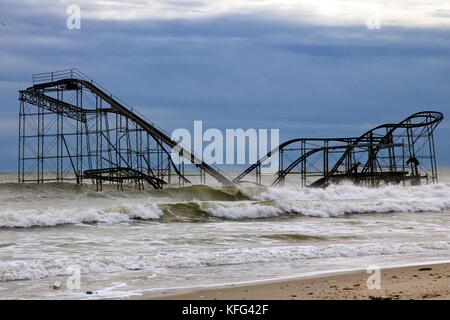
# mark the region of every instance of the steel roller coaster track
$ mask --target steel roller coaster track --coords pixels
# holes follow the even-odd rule
[[[232,181],[221,170],[206,162],[185,147],[172,139],[170,135],[76,69],[58,71],[33,75],[33,86],[20,91],[18,178],[19,182],[50,182],[75,181],[80,184],[90,180],[101,191],[103,183],[113,183],[123,190],[123,184],[133,184],[141,189],[146,185],[158,189],[168,186],[181,186],[187,183],[207,183],[211,181],[227,185],[247,182],[280,186],[290,180],[302,186],[322,187],[345,180],[375,186],[384,183],[406,183],[437,182],[437,172],[433,132],[443,118],[443,113],[431,111],[418,112],[395,124],[383,124],[368,131],[359,137],[341,138],[302,138],[286,141],[250,166]],[[277,171],[266,172],[267,163],[277,160]],[[176,163],[173,159],[174,152],[186,160]],[[253,182],[247,179],[254,175]]]
[[[433,131],[443,119],[443,114],[435,111],[422,111],[409,116],[398,124],[385,124],[377,126],[358,137],[346,138],[309,138],[293,139],[283,143],[249,167],[233,180],[236,183],[243,182],[245,177],[253,173],[255,177],[254,183],[261,184],[264,165],[278,156],[278,170],[272,174],[266,174],[271,186],[283,185],[288,176],[300,176],[300,182],[301,186],[323,187],[336,182],[347,180],[357,183],[362,183],[374,186],[387,183],[405,183],[418,184],[422,182],[438,182]],[[287,157],[288,152],[292,157]]]

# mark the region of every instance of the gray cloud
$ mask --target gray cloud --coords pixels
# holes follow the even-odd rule
[[[15,126],[17,114],[17,91],[30,85],[31,73],[76,67],[89,75],[122,99],[133,105],[168,131],[180,126],[190,128],[193,120],[205,120],[205,127],[235,127],[280,128],[283,139],[298,136],[349,135],[359,134],[367,123],[380,123],[398,120],[423,108],[440,110],[449,113],[450,51],[450,35],[447,30],[436,28],[408,28],[388,27],[373,31],[360,27],[313,26],[272,21],[255,16],[226,16],[215,19],[188,21],[184,20],[119,22],[84,19],[81,30],[66,30],[64,17],[52,14],[42,16],[22,10],[20,5],[2,13],[7,17],[7,27],[0,31],[0,116],[3,136],[9,136],[0,140],[0,146],[14,150],[16,131],[7,125]],[[449,129],[442,129],[437,137],[438,151],[443,163],[450,165],[450,156],[446,149]],[[16,165],[13,151],[0,164]]]

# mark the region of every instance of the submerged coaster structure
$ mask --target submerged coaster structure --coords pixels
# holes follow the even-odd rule
[[[207,177],[224,185],[233,184],[220,170],[205,162],[172,139],[169,134],[121,101],[75,68],[53,72],[33,75],[33,86],[20,91],[18,181],[39,183],[50,182],[75,181],[82,185],[86,179],[97,185],[97,189],[101,191],[103,182],[115,183],[120,189],[125,184],[134,184],[141,189],[146,185],[159,189],[165,186],[181,186],[187,183],[206,183]],[[187,160],[174,163],[172,151]]]
[[[325,187],[330,184],[345,181],[372,186],[387,184],[409,183],[413,185],[438,181],[433,131],[443,119],[443,114],[435,111],[422,111],[409,116],[399,123],[382,124],[366,132],[359,137],[341,138],[307,138],[293,139],[285,142],[252,165],[234,179],[235,183],[250,181],[258,184],[262,184],[263,170],[264,166],[276,157],[278,161],[278,170],[273,174],[266,174],[270,186],[280,186],[285,184],[289,179],[303,187]]]
[[[346,181],[372,186],[405,183],[415,184],[434,182],[438,180],[433,132],[443,118],[443,113],[431,111],[418,112],[397,123],[377,126],[358,137],[344,138],[302,138],[286,141],[249,167],[232,181],[224,173],[172,139],[169,134],[76,69],[58,71],[33,75],[33,86],[19,92],[19,136],[18,181],[39,183],[72,181],[78,184],[93,183],[101,191],[104,183],[114,184],[123,191],[123,185],[133,185],[141,190],[147,186],[158,189],[189,184],[214,183],[229,185],[247,182],[276,186],[281,186],[288,182],[304,187],[325,187],[330,184]],[[278,169],[273,172],[266,172],[265,167],[275,158],[278,162]],[[174,154],[186,161],[173,161]]]

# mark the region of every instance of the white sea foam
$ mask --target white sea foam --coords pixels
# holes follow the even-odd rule
[[[333,185],[327,188],[297,188],[293,187],[279,188],[268,188],[267,191],[256,196],[256,199],[265,200],[303,200],[322,201],[365,200],[405,199],[419,199],[450,198],[450,185],[442,184],[435,184],[407,187],[393,185],[376,188],[369,188],[348,184],[342,184],[340,185]]]
[[[450,243],[445,241],[425,242],[401,242],[337,244],[317,246],[308,245],[302,246],[283,246],[224,248],[217,248],[212,251],[205,248],[184,248],[178,251],[151,251],[146,255],[124,255],[100,257],[96,255],[70,256],[59,258],[22,261],[18,260],[0,261],[0,281],[7,281],[44,278],[50,276],[59,276],[70,275],[68,267],[75,264],[80,266],[82,274],[121,272],[129,270],[157,270],[165,268],[188,268],[214,266],[247,264],[252,263],[267,263],[279,261],[287,261],[372,256],[402,254],[411,254],[434,251],[441,252],[450,250]]]
[[[54,226],[64,224],[68,224],[91,223],[96,222],[109,223],[126,222],[135,219],[158,219],[162,214],[161,209],[156,205],[151,204],[141,205],[129,205],[124,205],[100,208],[54,208],[38,209],[16,210],[0,210],[0,227],[25,227],[48,226]]]
[[[426,185],[412,187],[392,186],[377,188],[366,188],[347,184],[322,189],[278,188],[258,189],[258,192],[253,192],[253,199],[246,201],[239,200],[233,201],[195,201],[200,212],[190,210],[193,218],[198,219],[197,213],[203,213],[218,218],[235,220],[244,219],[270,218],[286,214],[296,214],[317,217],[334,217],[352,213],[425,212],[435,212],[450,209],[450,186],[444,184]],[[153,220],[163,217],[163,208],[169,206],[172,213],[178,214],[177,209],[189,219],[189,210],[177,207],[177,204],[185,204],[185,202],[171,202],[165,197],[160,199],[146,196],[130,199],[118,197],[107,200],[94,198],[74,201],[63,208],[53,207],[39,209],[40,201],[36,203],[37,208],[13,209],[11,205],[0,209],[0,227],[19,227],[52,226],[64,224],[93,223],[112,223],[125,222],[135,219]]]
[[[318,217],[334,217],[352,213],[378,213],[401,212],[437,212],[450,208],[450,187],[444,184],[428,185],[412,187],[390,186],[379,188],[365,188],[347,184],[336,186],[332,186],[326,189],[304,189],[282,188],[271,188],[255,197],[260,202],[226,203],[219,203],[204,210],[213,216],[230,219],[255,218],[263,218],[272,217],[287,213]]]
[[[216,217],[230,219],[245,219],[266,218],[275,217],[285,213],[281,207],[270,205],[263,205],[253,202],[244,202],[240,203],[236,203],[230,204],[222,203],[213,205],[209,204],[203,210],[210,215]]]

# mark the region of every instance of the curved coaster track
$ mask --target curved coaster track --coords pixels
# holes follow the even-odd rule
[[[33,75],[33,86],[20,91],[18,182],[51,182],[74,181],[82,185],[86,180],[95,184],[100,191],[104,182],[115,183],[120,190],[124,184],[133,184],[141,189],[148,185],[159,190],[166,186],[181,186],[187,183],[219,183],[227,185],[244,182],[280,186],[289,181],[302,186],[324,187],[330,184],[346,180],[373,186],[385,183],[406,183],[437,182],[437,175],[433,131],[443,118],[443,113],[428,111],[418,112],[395,124],[383,124],[368,131],[359,137],[341,138],[302,138],[286,141],[256,162],[235,178],[231,180],[222,172],[173,140],[170,135],[76,69],[53,72]],[[277,169],[267,173],[268,163],[278,162]],[[185,160],[175,162],[172,155],[177,155]]]
[[[263,183],[273,186],[283,185],[288,178],[299,177],[300,186],[322,187],[345,180],[349,180],[355,183],[362,183],[372,186],[391,183],[405,183],[418,184],[422,182],[437,182],[437,172],[433,132],[436,127],[443,119],[443,113],[431,111],[423,111],[413,114],[397,124],[385,124],[377,126],[358,137],[344,138],[303,138],[286,141],[253,164],[233,180],[235,183],[246,182],[261,184],[264,177],[268,180]],[[263,173],[265,166],[273,160],[278,161],[278,170],[274,173]],[[252,175],[255,180],[247,180]]]

